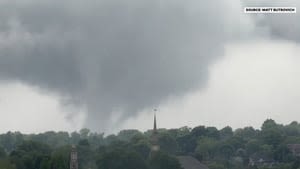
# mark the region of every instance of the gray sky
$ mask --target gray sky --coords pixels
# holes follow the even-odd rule
[[[0,132],[11,130],[19,130],[23,132],[40,132],[48,130],[64,130],[71,131],[86,127],[96,131],[114,132],[124,128],[146,129],[152,126],[152,108],[159,108],[158,119],[160,127],[174,127],[204,125],[222,127],[229,125],[236,128],[251,125],[257,127],[267,118],[273,118],[279,122],[286,123],[299,118],[297,103],[299,99],[299,58],[295,55],[299,52],[300,24],[299,14],[253,15],[243,13],[243,6],[264,5],[299,6],[299,2],[291,0],[272,4],[267,1],[245,1],[233,0],[229,2],[214,0],[207,1],[159,0],[109,0],[93,1],[47,0],[43,1],[31,0],[18,1],[0,0],[0,73],[0,116]]]

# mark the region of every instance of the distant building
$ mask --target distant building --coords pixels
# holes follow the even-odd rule
[[[177,158],[179,161],[182,167],[182,168],[187,169],[209,169],[208,167],[198,161],[198,160],[191,156],[177,156]]]
[[[209,169],[208,167],[198,161],[198,160],[191,156],[178,156],[175,158],[177,158],[179,162],[183,169]],[[156,115],[155,113],[154,116],[154,124],[152,134],[150,139],[151,141],[151,149],[150,156],[154,153],[160,150],[158,134],[157,128]]]
[[[151,150],[152,152],[159,151],[160,149],[160,147],[158,141],[158,133],[157,128],[156,117],[156,113],[154,116],[154,124],[152,134],[150,140],[151,138]]]
[[[78,159],[76,147],[75,145],[72,145],[70,156],[70,169],[78,169]]]
[[[287,146],[288,148],[293,154],[294,155],[298,157],[300,157],[300,144],[288,144]]]
[[[249,164],[247,165],[252,166],[258,166],[271,167],[277,164],[277,162],[273,159],[269,157],[258,154],[256,154],[252,155],[249,159]]]

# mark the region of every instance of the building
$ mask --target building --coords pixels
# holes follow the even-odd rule
[[[151,138],[151,151],[159,151],[160,149],[160,147],[158,141],[158,136],[157,125],[156,118],[156,114],[154,114],[154,124],[152,133]]]
[[[288,144],[287,146],[290,151],[291,151],[294,156],[300,157],[300,144]]]
[[[253,166],[260,167],[272,167],[276,165],[277,163],[273,158],[262,154],[256,153],[252,154],[249,158],[249,161],[248,166],[255,167]]]
[[[177,156],[177,160],[178,158],[180,165],[181,163],[182,168],[187,169],[209,169],[208,167],[198,161],[198,160],[191,156]]]
[[[78,169],[78,159],[76,147],[75,145],[72,145],[70,156],[70,169]]]
[[[176,156],[176,157],[178,160],[183,169],[209,169],[208,167],[201,163],[195,158],[191,156]],[[151,150],[150,155],[160,150],[158,134],[157,128],[156,115],[155,113],[154,118],[154,124],[152,133],[151,138]]]

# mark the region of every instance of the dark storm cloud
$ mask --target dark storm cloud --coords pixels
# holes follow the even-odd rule
[[[261,14],[253,15],[256,21],[257,26],[264,27],[269,31],[271,37],[273,38],[289,40],[294,41],[298,43],[300,42],[300,13],[298,12],[295,14]],[[244,6],[255,6],[264,7],[262,6],[271,7],[296,7],[299,12],[300,6],[300,1],[296,0],[277,0],[273,1],[269,0],[241,0],[244,4]]]
[[[1,1],[0,18],[0,76],[3,81],[16,80],[37,87],[46,91],[54,92],[68,98],[72,104],[79,104],[86,107],[88,112],[87,126],[93,129],[104,129],[114,116],[113,112],[121,112],[121,120],[129,117],[144,109],[157,106],[169,98],[179,96],[204,86],[208,77],[208,68],[218,57],[222,56],[224,44],[230,36],[228,32],[234,28],[236,22],[231,14],[225,11],[232,7],[224,2],[211,0],[203,2],[196,0],[187,1],[179,0],[131,0],[71,1],[67,0],[61,1],[37,1],[30,0],[18,2],[9,0]]]

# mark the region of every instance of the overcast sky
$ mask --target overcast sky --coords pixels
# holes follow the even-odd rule
[[[229,2],[214,0],[201,1],[197,0],[127,0],[74,1],[68,0],[26,0],[20,1],[0,0],[0,133],[10,131],[19,131],[27,133],[56,130],[74,131],[86,126],[94,131],[110,133],[127,128],[134,128],[144,130],[152,127],[153,109],[157,107],[158,126],[165,128],[204,125],[221,128],[229,125],[235,128],[250,126],[258,128],[266,118],[271,118],[280,123],[289,123],[300,118],[298,102],[300,98],[300,59],[297,55],[300,51],[300,14],[243,14],[244,6],[283,6],[300,7],[300,3],[296,0],[275,1],[233,0]]]

